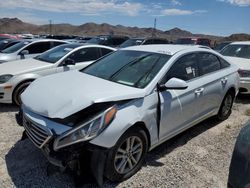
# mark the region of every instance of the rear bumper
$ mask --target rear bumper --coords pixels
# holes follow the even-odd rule
[[[240,84],[239,89],[240,89],[240,93],[250,93],[250,79],[245,79],[241,78],[240,80]]]

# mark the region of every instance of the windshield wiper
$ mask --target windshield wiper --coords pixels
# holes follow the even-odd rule
[[[123,66],[114,73],[107,79],[111,81],[122,71],[122,70],[130,66],[132,66],[137,63],[146,58],[154,54],[149,54],[144,56],[143,56],[134,60],[133,60],[127,64]]]

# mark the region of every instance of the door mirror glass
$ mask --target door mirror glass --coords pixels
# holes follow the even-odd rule
[[[187,82],[183,80],[176,78],[172,78],[169,80],[164,84],[159,86],[159,90],[161,91],[168,90],[172,89],[170,90],[183,90],[188,88]]]
[[[63,63],[62,65],[65,66],[71,65],[75,65],[75,61],[69,58],[67,58]]]
[[[28,55],[29,53],[29,51],[28,50],[24,50],[20,52],[20,55]]]

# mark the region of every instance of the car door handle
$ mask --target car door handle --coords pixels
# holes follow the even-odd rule
[[[197,94],[199,94],[203,92],[204,90],[204,88],[198,88],[200,89],[196,89],[195,92]]]
[[[228,79],[229,78],[225,77],[221,79],[221,83],[224,84],[226,84]]]

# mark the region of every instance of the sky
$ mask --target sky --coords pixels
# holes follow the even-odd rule
[[[144,27],[153,27],[155,17],[157,21],[156,24],[157,29],[164,30],[168,30],[177,27],[187,30],[193,33],[197,33],[226,36],[235,33],[246,33],[250,34],[250,0],[156,0],[152,1],[148,0],[4,0],[0,0],[0,18],[7,17],[13,18],[16,17],[26,22],[37,24],[48,24],[50,19],[54,23],[69,23],[75,25],[80,25],[88,22],[101,23],[108,23],[114,25],[118,25]]]

